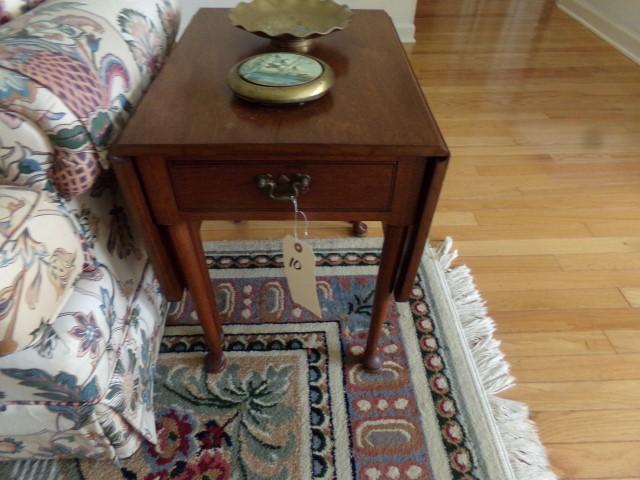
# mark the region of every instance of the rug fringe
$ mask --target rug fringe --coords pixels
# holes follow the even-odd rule
[[[485,302],[475,285],[470,269],[465,266],[451,268],[452,263],[458,256],[458,251],[453,249],[453,241],[448,236],[436,251],[437,260],[445,275],[460,321],[480,378],[492,409],[494,418],[510,460],[515,475],[518,480],[557,480],[556,476],[551,472],[546,451],[540,440],[536,426],[530,419],[527,404],[502,398],[497,395],[516,384],[510,372],[510,367],[500,348],[500,342],[494,338],[495,323],[488,313]]]

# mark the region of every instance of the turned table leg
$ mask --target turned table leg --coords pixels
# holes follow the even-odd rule
[[[173,244],[175,253],[178,257],[183,274],[206,338],[209,350],[205,358],[205,368],[208,373],[215,373],[222,371],[226,363],[222,348],[222,325],[219,319],[215,299],[214,292],[205,262],[199,229],[200,222],[192,221],[185,221],[168,227],[169,235]]]
[[[407,231],[406,227],[389,226],[385,227],[385,237],[380,265],[377,280],[375,296],[366,348],[361,361],[366,370],[373,371],[379,370],[382,365],[379,354],[379,341],[381,336],[388,307],[392,299],[399,265],[402,255]]]

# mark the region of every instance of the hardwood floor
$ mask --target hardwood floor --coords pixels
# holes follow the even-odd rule
[[[452,236],[461,255],[460,262],[469,265],[498,325],[498,334],[519,384],[505,395],[529,404],[558,475],[563,479],[640,479],[640,68],[558,9],[551,0],[419,0],[416,44],[407,47],[412,63],[452,151],[452,160],[431,240]],[[243,224],[205,224],[205,238],[278,238],[286,231],[280,224],[251,222]],[[340,236],[350,234],[349,224],[323,223],[312,227],[312,236]],[[372,236],[381,234],[379,226],[369,225]]]

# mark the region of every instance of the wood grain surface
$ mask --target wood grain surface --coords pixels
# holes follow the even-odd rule
[[[191,155],[210,151],[209,146],[214,145],[219,153],[244,154],[254,152],[327,154],[327,147],[338,153],[370,156],[380,154],[431,156],[447,156],[447,148],[437,128],[404,55],[388,45],[400,44],[386,13],[379,11],[359,11],[348,29],[317,40],[311,53],[331,65],[336,75],[335,85],[325,97],[300,107],[283,108],[255,105],[236,99],[227,84],[227,73],[236,63],[250,55],[267,51],[271,48],[269,40],[252,35],[233,27],[221,9],[203,9],[196,15],[159,76],[137,109],[138,113],[128,125],[115,150],[120,155],[148,154],[153,147],[161,155],[178,154]]]

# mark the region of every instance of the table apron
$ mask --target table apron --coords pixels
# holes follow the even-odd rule
[[[429,164],[436,160],[417,157],[390,157],[384,161],[377,159],[374,163],[367,159],[317,160],[270,160],[260,164],[255,161],[192,160],[158,157],[137,157],[136,162],[155,221],[162,225],[174,225],[185,219],[214,220],[291,220],[293,209],[291,202],[274,200],[258,188],[257,179],[260,175],[270,174],[275,178],[285,175],[308,174],[311,179],[309,192],[299,195],[299,205],[311,220],[357,220],[380,221],[393,225],[406,226],[416,223],[421,216],[425,185],[429,185]]]

